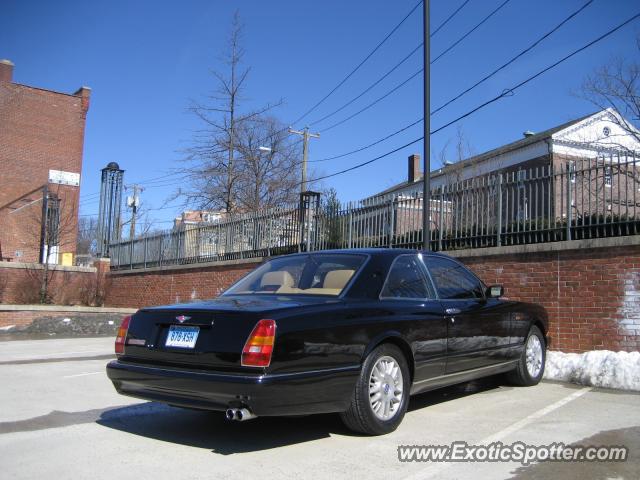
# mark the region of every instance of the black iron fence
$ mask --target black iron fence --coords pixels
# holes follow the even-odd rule
[[[567,160],[560,164],[507,171],[456,181],[449,179],[430,193],[431,249],[442,251],[640,234],[640,171],[636,157],[616,155],[582,160]],[[137,268],[278,255],[300,251],[372,247],[422,248],[423,203],[421,192],[390,195],[350,203],[341,208],[333,208],[306,196],[299,205],[290,205],[271,210],[230,216],[214,223],[183,223],[168,231],[110,244],[112,268]]]

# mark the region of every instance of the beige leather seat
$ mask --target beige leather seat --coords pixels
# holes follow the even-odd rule
[[[342,290],[346,285],[354,273],[354,270],[348,269],[332,270],[326,274],[323,284],[323,289],[333,289]]]
[[[267,285],[277,285],[280,287],[291,288],[294,284],[294,280],[290,273],[286,271],[272,271],[274,272],[269,272],[263,275],[260,283],[261,287]]]

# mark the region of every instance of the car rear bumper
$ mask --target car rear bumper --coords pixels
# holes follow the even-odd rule
[[[295,373],[273,374],[254,374],[240,375],[175,369],[137,364],[115,360],[106,365],[107,374],[119,393],[135,397],[184,407],[222,411],[232,407],[246,407],[258,416],[281,415],[296,415],[320,413],[339,412],[347,409],[361,368],[357,365],[352,366]]]

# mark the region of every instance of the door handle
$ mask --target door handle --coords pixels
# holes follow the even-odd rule
[[[461,310],[457,308],[448,308],[444,311],[448,315],[456,315],[461,313]]]

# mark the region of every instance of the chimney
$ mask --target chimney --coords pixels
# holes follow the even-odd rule
[[[416,181],[421,177],[420,160],[421,158],[419,154],[413,154],[408,157],[408,183],[412,183]]]
[[[86,114],[89,108],[91,91],[91,87],[83,86],[73,94],[81,98],[81,102],[83,114],[86,118]]]
[[[12,82],[13,78],[13,74],[14,64],[9,60],[4,59],[0,61],[0,82]]]

